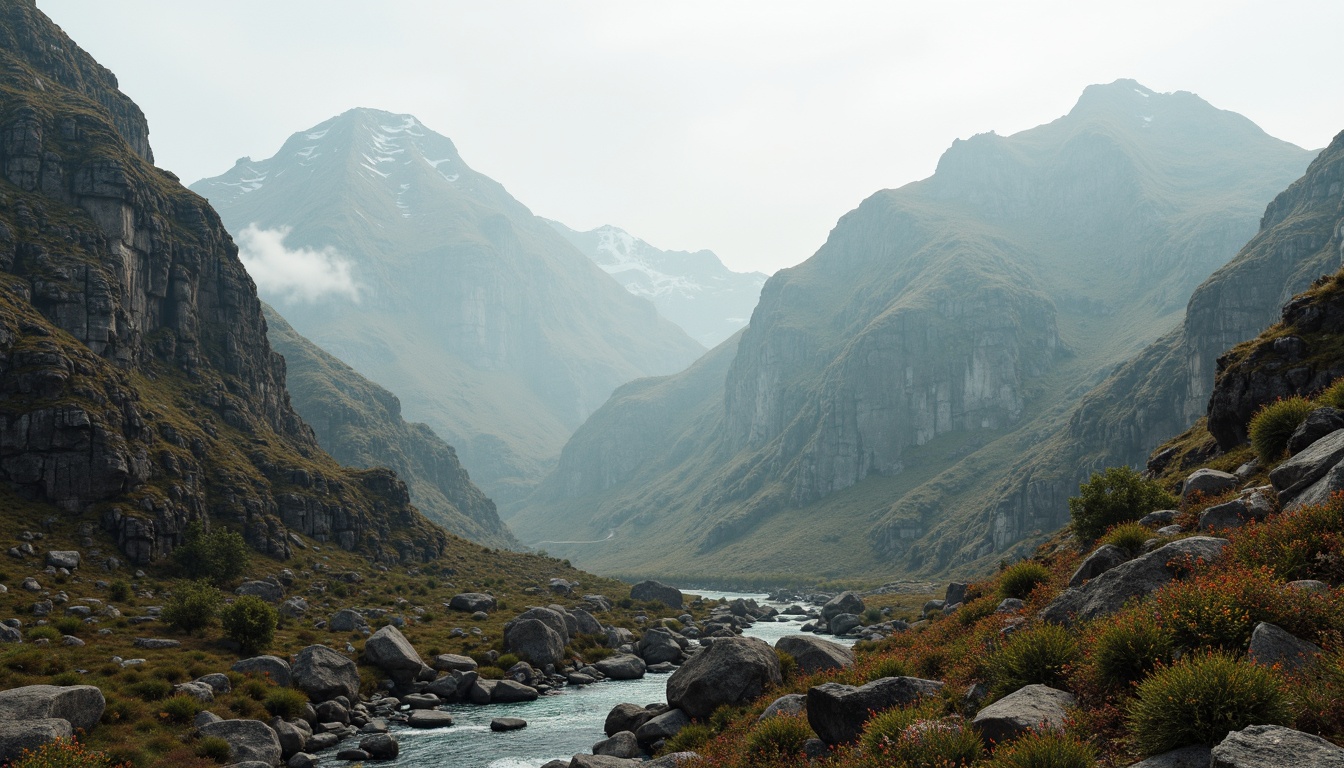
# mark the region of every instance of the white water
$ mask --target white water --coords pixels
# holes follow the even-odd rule
[[[543,696],[533,702],[479,706],[455,703],[441,708],[454,714],[454,726],[426,731],[397,727],[393,729],[400,743],[400,757],[388,764],[397,768],[536,768],[553,759],[569,759],[573,754],[590,752],[593,744],[605,738],[603,726],[607,713],[619,703],[628,702],[642,705],[665,702],[666,675],[649,674],[640,680],[604,682],[588,686],[562,688],[559,693]],[[758,622],[743,634],[774,644],[781,636],[796,634],[804,622]],[[711,600],[748,598],[783,609],[787,604],[769,603],[763,594],[725,592],[709,590],[683,590]],[[527,727],[517,731],[497,733],[488,730],[491,719],[504,716],[525,718]],[[347,740],[337,749],[358,746],[354,740]],[[335,749],[323,761],[333,763]]]

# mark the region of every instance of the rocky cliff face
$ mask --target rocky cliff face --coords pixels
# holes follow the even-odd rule
[[[408,423],[402,418],[400,401],[394,394],[371,382],[294,331],[273,308],[265,307],[269,341],[286,360],[286,382],[294,407],[314,431],[321,447],[344,465],[364,468],[389,467],[405,482],[412,502],[426,517],[458,536],[492,547],[518,547],[518,543],[498,516],[494,503],[472,483],[452,447],[441,440],[427,425]]]
[[[566,437],[620,385],[636,378],[679,371],[705,351],[647,302],[629,293],[496,182],[467,165],[452,142],[410,116],[357,108],[293,135],[273,158],[257,161],[245,159],[228,172],[192,186],[210,199],[241,243],[259,242],[245,232],[284,232],[282,248],[244,248],[253,265],[314,255],[345,266],[345,290],[310,295],[304,285],[259,279],[261,294],[305,336],[370,379],[396,392],[410,418],[427,423],[456,449],[475,479],[505,510],[545,475],[558,456]]]
[[[844,217],[811,260],[771,277],[723,380],[721,414],[674,441],[650,434],[650,446],[697,440],[699,448],[657,458],[601,491],[571,479],[593,472],[591,463],[570,462],[534,496],[515,528],[522,537],[572,539],[598,538],[616,520],[628,521],[600,545],[548,548],[621,573],[695,573],[710,568],[737,573],[788,558],[795,574],[810,567],[823,578],[843,570],[896,575],[973,568],[1007,555],[1067,520],[1066,497],[1076,489],[1075,468],[1040,460],[1042,455],[1081,455],[1067,429],[1074,402],[1097,382],[1180,322],[1189,293],[1251,237],[1264,203],[1302,172],[1310,153],[1271,138],[1240,116],[1215,109],[1191,94],[1157,94],[1130,80],[1089,88],[1068,116],[1013,136],[983,135],[953,144],[930,179],[878,193]],[[648,387],[646,399],[624,398],[618,409],[628,421],[657,414],[656,393],[676,390],[670,383]],[[613,414],[598,413],[592,423],[611,425]]]
[[[0,18],[0,82],[0,269],[5,282],[0,367],[0,477],[27,498],[75,514],[97,514],[132,559],[142,562],[170,551],[189,521],[214,519],[238,523],[254,546],[281,557],[289,552],[287,528],[390,558],[437,552],[445,539],[410,508],[404,486],[388,471],[347,472],[321,453],[311,432],[292,410],[284,384],[284,364],[266,342],[260,301],[226,231],[207,204],[149,162],[148,131],[139,109],[115,89],[115,80],[29,3],[10,3]]]

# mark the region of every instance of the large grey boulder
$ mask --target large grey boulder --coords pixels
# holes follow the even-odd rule
[[[265,723],[255,720],[223,720],[201,726],[198,731],[202,737],[214,737],[222,739],[230,745],[229,761],[233,763],[255,761],[274,767],[280,763],[282,755],[282,748],[276,732]]]
[[[551,608],[541,607],[532,607],[520,614],[506,626],[506,631],[512,623],[525,620],[537,620],[548,626],[562,638],[562,644],[567,643],[571,634],[566,614]]]
[[[330,648],[320,645],[314,645],[301,649],[291,670],[292,684],[306,693],[315,701],[322,702],[342,696],[354,701],[358,694],[360,680],[355,662]]]
[[[1324,492],[1324,498],[1317,498],[1333,484],[1329,476],[1344,459],[1344,429],[1339,429],[1317,440],[1308,447],[1271,471],[1270,478],[1284,510],[1297,503],[1315,503],[1327,499],[1330,493]]]
[[[631,599],[636,601],[653,602],[659,602],[671,608],[680,609],[684,601],[684,597],[680,590],[653,580],[648,580],[635,585],[631,589]]]
[[[593,754],[630,759],[638,758],[640,754],[638,741],[634,733],[629,731],[620,731],[605,739],[594,744],[592,748]]]
[[[263,655],[240,660],[231,666],[231,670],[246,675],[251,675],[260,678],[268,678],[278,686],[287,687],[291,685],[291,668],[288,662],[278,657],[271,655]]]
[[[278,584],[267,581],[246,581],[234,590],[236,595],[243,596],[255,596],[269,603],[277,603],[284,599],[284,589]]]
[[[1043,685],[1036,684],[1026,686],[982,709],[971,722],[988,744],[1000,744],[1005,743],[1029,732],[1045,729],[1059,731],[1063,730],[1068,708],[1076,705],[1076,699],[1072,694]]]
[[[540,667],[550,664],[557,664],[564,659],[564,638],[548,625],[537,619],[521,619],[510,623],[504,634],[505,648],[516,653],[525,660]]]
[[[1316,736],[1284,727],[1271,725],[1255,725],[1230,733],[1212,749],[1209,768],[1261,768],[1298,766],[1316,768],[1344,768],[1344,749]]]
[[[406,682],[414,679],[425,665],[421,658],[409,641],[395,626],[388,625],[381,628],[366,640],[363,653],[364,660],[388,673],[395,679]]]
[[[1203,468],[1196,471],[1189,475],[1184,482],[1181,495],[1183,500],[1188,501],[1197,494],[1206,498],[1216,496],[1236,488],[1239,482],[1237,477],[1232,474],[1213,469]]]
[[[690,724],[691,720],[683,710],[675,708],[650,719],[636,729],[635,735],[640,744],[652,744],[659,741],[671,738],[686,726]]]
[[[1209,768],[1211,748],[1205,745],[1197,745],[1182,748],[1154,756],[1129,766],[1129,768]]]
[[[1040,614],[1044,620],[1055,623],[1067,624],[1075,620],[1089,620],[1118,611],[1127,601],[1150,593],[1174,579],[1177,571],[1171,566],[1187,559],[1215,560],[1227,544],[1226,539],[1203,536],[1197,536],[1176,541],[1108,570],[1080,587],[1070,587],[1053,600]]]
[[[654,717],[656,713],[644,707],[630,703],[622,703],[615,706],[608,714],[604,723],[604,731],[608,737],[618,732],[627,731],[633,732],[646,722]]]
[[[1093,551],[1080,565],[1071,577],[1069,583],[1069,587],[1077,587],[1111,569],[1122,564],[1130,559],[1125,551],[1114,545],[1106,544]]]
[[[393,734],[373,734],[362,738],[359,744],[359,748],[370,755],[373,760],[390,760],[396,758],[399,753],[399,744],[397,739]]]
[[[758,698],[768,686],[782,684],[782,679],[777,656],[769,645],[759,639],[743,637],[717,638],[710,647],[694,655],[671,675],[667,682],[667,700],[670,707],[682,709],[691,718],[707,717],[717,706],[742,704]]]
[[[438,710],[416,710],[411,712],[407,720],[407,725],[412,728],[423,729],[452,726],[454,721],[451,713]]]
[[[364,631],[370,629],[366,618],[360,613],[352,609],[342,609],[331,615],[328,621],[328,628],[335,632],[349,632]]]
[[[439,654],[430,662],[430,666],[434,669],[447,672],[456,671],[475,671],[478,667],[477,661],[468,656],[453,654]]]
[[[1236,499],[1210,507],[1201,512],[1198,522],[1198,530],[1208,532],[1213,532],[1238,528],[1253,520],[1262,520],[1273,511],[1273,504],[1263,495],[1257,492],[1246,498]]]
[[[674,638],[670,630],[660,627],[654,627],[647,630],[636,645],[636,653],[648,664],[677,661],[683,656],[681,647]]]
[[[862,625],[862,618],[856,614],[850,613],[843,613],[835,616],[829,621],[829,629],[830,633],[837,636],[847,634],[852,630]]]
[[[309,735],[298,728],[279,717],[274,717],[269,721],[269,726],[275,733],[281,748],[281,759],[287,761],[293,755],[304,751]]]
[[[1287,669],[1296,669],[1312,663],[1323,652],[1319,646],[1300,639],[1277,626],[1266,622],[1260,622],[1253,630],[1248,650],[1248,657],[1255,662],[1268,666],[1279,665]]]
[[[46,561],[47,565],[55,568],[65,568],[72,571],[79,567],[81,560],[81,556],[80,552],[72,550],[53,550],[46,553]]]
[[[606,633],[600,622],[590,613],[580,608],[570,609],[569,614],[574,618],[578,634],[597,636],[602,636]]]
[[[777,650],[787,653],[794,658],[801,672],[808,674],[824,670],[845,668],[851,666],[855,659],[852,649],[846,646],[809,635],[789,635],[779,639],[774,646]]]
[[[1334,432],[1344,428],[1344,411],[1329,407],[1324,407],[1313,410],[1291,435],[1287,443],[1287,450],[1290,455],[1295,455],[1303,451],[1322,438]]]
[[[295,596],[287,599],[277,609],[280,615],[286,617],[295,619],[300,618],[308,611],[309,607],[307,602],[304,598]]]
[[[540,695],[536,689],[513,680],[505,679],[496,682],[491,691],[491,703],[511,703],[533,701]]]
[[[87,685],[65,686],[43,685],[31,685],[0,691],[0,721],[31,720],[57,718],[68,721],[74,729],[91,730],[100,720],[106,705],[105,697],[97,686]]]
[[[48,743],[60,738],[70,739],[73,733],[70,722],[61,718],[35,718],[37,719],[16,720],[8,719],[0,720],[0,764],[6,764],[21,757],[24,750],[35,750]]]
[[[495,609],[496,601],[493,596],[482,593],[462,593],[451,598],[448,607],[454,610],[469,613],[480,611],[489,612]]]
[[[836,683],[827,683],[812,687],[806,695],[806,710],[809,723],[819,738],[829,744],[847,743],[857,739],[865,724],[872,715],[887,709],[911,704],[923,696],[936,695],[943,686],[942,682],[909,677],[885,677],[858,687]]]
[[[824,624],[828,626],[833,618],[842,614],[862,614],[865,608],[862,598],[856,593],[852,591],[845,591],[830,600],[822,607],[821,616]]]

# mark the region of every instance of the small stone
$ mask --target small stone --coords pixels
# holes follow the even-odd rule
[[[524,719],[509,717],[493,718],[490,724],[491,731],[501,732],[517,730],[526,727],[527,723]]]

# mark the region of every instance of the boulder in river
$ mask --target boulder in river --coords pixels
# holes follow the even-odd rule
[[[739,705],[753,700],[761,695],[768,686],[783,684],[778,659],[773,648],[760,639],[745,637],[715,638],[711,646],[690,657],[667,681],[667,697],[669,706],[680,709],[693,718],[706,717],[720,705]]]
[[[505,648],[514,652],[524,659],[541,668],[549,664],[559,664],[564,658],[564,638],[548,625],[534,618],[514,620],[509,624],[504,633]]]
[[[863,600],[855,591],[845,591],[833,598],[824,605],[821,612],[823,623],[828,626],[833,618],[841,614],[862,614],[865,608]]]
[[[845,668],[852,665],[855,659],[853,651],[849,647],[809,635],[788,635],[779,639],[775,644],[775,648],[792,656],[795,660],[801,673],[809,674],[824,670]]]
[[[613,680],[625,680],[642,678],[646,671],[646,663],[638,657],[630,654],[620,654],[596,661],[593,666],[604,675]]]

